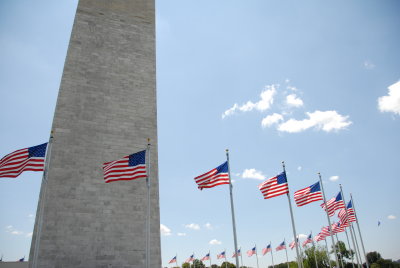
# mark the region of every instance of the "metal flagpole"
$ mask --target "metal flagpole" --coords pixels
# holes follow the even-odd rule
[[[151,177],[150,172],[150,149],[151,143],[150,145],[150,140],[148,137],[147,152],[147,162],[148,162],[146,166],[147,168],[147,179],[146,177],[147,185],[147,218],[146,243],[146,268],[150,268],[150,181]]]
[[[179,268],[179,266],[177,256],[177,252],[176,255],[176,263],[178,268]]]
[[[347,229],[345,229],[346,238],[348,243],[349,250],[352,251],[350,244],[349,238],[348,236]],[[352,267],[355,268],[354,261],[354,254],[352,254],[351,257],[352,263]],[[353,245],[354,247],[354,244]],[[355,254],[355,251],[354,252]]]
[[[225,263],[226,263],[225,267],[227,268],[227,261],[226,254],[227,256],[226,252],[226,248],[224,251],[225,255]]]
[[[332,268],[331,266],[330,257],[328,246],[327,241],[325,236],[325,243],[327,255],[329,267]]]
[[[195,261],[194,252],[193,255],[193,261],[192,259],[193,268],[197,267],[195,265]]]
[[[257,251],[257,247],[255,244],[255,249],[257,264],[257,268],[259,268],[258,256]]]
[[[359,225],[359,221],[357,215],[356,210],[352,196],[352,194],[350,194],[351,199],[356,219],[357,226],[358,230],[361,243],[365,259],[367,268],[369,268],[369,264],[367,259],[367,255],[366,254],[364,245],[360,229]]]
[[[341,252],[340,251],[340,247],[339,240],[336,232],[335,234],[336,238],[339,252],[337,253],[340,254],[341,258],[340,257],[340,262],[343,268],[344,268],[343,260],[343,256]]]
[[[355,248],[355,252],[358,265],[358,266],[360,265],[355,242],[354,239],[353,234],[351,230],[351,222],[349,221],[350,228],[350,232],[352,240],[353,245]],[[343,200],[345,209],[346,217],[348,217],[347,207],[344,196],[342,186],[343,185],[339,184],[341,193],[342,199]],[[347,230],[345,229],[348,242],[350,249],[350,245],[348,237]],[[353,267],[354,267],[354,263],[353,262]],[[353,261],[353,257],[352,260]]]
[[[320,172],[319,174],[318,172],[320,184],[323,196],[323,200],[324,200],[326,214],[329,226],[329,230],[331,238],[334,251],[335,257],[336,262],[337,266],[340,266],[340,264],[338,260],[338,257],[334,240],[333,235],[332,229],[330,221],[330,218],[328,212],[324,190],[322,180]]]
[[[357,256],[358,266],[361,267],[362,267],[362,261],[361,254],[359,248],[359,246],[357,240],[356,233],[354,229],[354,225],[351,223],[350,222],[351,231],[354,236],[355,243],[356,245]]]
[[[284,238],[285,247],[285,251],[286,255],[287,263],[288,268],[291,268],[289,266],[288,257],[286,243]]]
[[[211,256],[210,251],[209,249],[209,254],[210,268],[211,268],[212,264],[211,263]]]
[[[240,247],[240,252],[241,262],[241,266],[243,266],[243,258],[242,254],[241,249]]]
[[[312,234],[312,230],[310,233],[312,238],[312,243],[314,252],[314,256],[316,265],[316,268],[318,268],[318,264],[316,256],[316,248]]]
[[[38,208],[39,210],[37,214],[38,218],[36,231],[35,238],[35,246],[33,255],[32,266],[33,268],[37,268],[38,267],[37,262],[39,250],[41,235],[43,222],[44,206],[46,196],[47,186],[48,168],[50,163],[51,155],[51,149],[54,137],[53,136],[53,131],[51,131],[51,132],[48,144],[46,150],[46,155],[45,153],[46,158],[44,167],[44,171],[41,184],[41,192],[39,198],[39,203]]]
[[[291,202],[290,196],[288,191],[287,195],[289,206],[291,218],[293,232],[294,238],[295,239],[297,238],[294,219]],[[296,242],[296,250],[298,266],[300,268],[302,267],[302,264],[300,259],[298,246]],[[284,161],[282,161],[283,170],[285,173],[286,175],[285,165]]]
[[[271,253],[272,261],[272,267],[275,268],[274,264],[273,253],[271,242],[270,240]]]
[[[230,172],[229,155],[229,151],[230,150],[226,149],[226,154],[228,166],[229,183],[230,195],[231,208],[232,220],[233,229],[234,241],[234,248],[236,253],[237,251],[237,241],[236,230],[235,217],[234,210],[233,195],[232,190],[233,186],[232,185]],[[239,262],[237,254],[236,254],[235,258],[236,262],[236,267],[239,267]]]

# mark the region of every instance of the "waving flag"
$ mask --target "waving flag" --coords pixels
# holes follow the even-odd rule
[[[327,201],[326,204],[328,209],[328,214],[330,217],[334,215],[336,210],[340,209],[345,208],[345,205],[342,197],[341,192],[339,192],[336,197],[333,198]],[[323,203],[320,205],[326,212],[325,203]]]
[[[210,258],[210,253],[206,254],[201,260],[202,261],[209,260]]]
[[[280,251],[281,250],[286,249],[285,241],[283,241],[276,249],[276,251]]]
[[[176,263],[177,259],[177,256],[176,256],[170,260],[169,263],[169,264],[174,263]]]
[[[310,232],[310,234],[307,238],[302,244],[303,248],[304,247],[309,243],[312,243],[312,235]]]
[[[327,236],[325,236],[320,233],[318,234],[314,237],[314,241],[318,242],[326,239],[324,238]]]
[[[18,150],[11,153],[3,157],[0,161],[0,177],[17,178],[22,172],[27,171],[44,171],[44,167],[45,157],[47,147],[47,143],[43,144]]]
[[[312,202],[316,201],[323,200],[322,194],[320,186],[320,181],[316,183],[303,189],[299,190],[294,193],[294,199],[298,207],[299,206],[303,206]]]
[[[266,245],[266,248],[263,248],[262,253],[264,255],[269,252],[271,252],[272,248],[271,250],[271,245],[270,243],[267,247]]]
[[[332,232],[335,233],[343,232],[346,229],[338,222],[334,222],[332,225]]]
[[[330,233],[330,229],[329,226],[324,227],[322,228],[320,233],[324,238],[331,235]]]
[[[274,177],[267,180],[259,185],[258,187],[263,195],[265,200],[266,199],[267,199],[281,195],[286,194],[289,192],[287,180],[285,171],[284,173],[283,171],[282,173]]]
[[[347,205],[347,215],[345,209],[341,209],[338,214],[338,216],[342,222],[356,222],[356,218],[355,214],[351,201],[349,201]]]
[[[241,249],[238,249],[236,254],[235,252],[232,256],[232,258],[235,258],[237,256],[241,256]]]
[[[201,190],[204,188],[211,188],[216,186],[225,184],[229,184],[228,163],[229,162],[226,162],[215,168],[210,171],[199,176],[194,178],[195,182],[198,184],[198,188]]]
[[[193,262],[194,260],[194,254],[192,254],[188,259],[187,258],[185,262],[190,263],[188,262]]]
[[[295,240],[290,243],[289,246],[293,251],[293,249],[296,245],[296,242],[297,241],[298,243],[298,239],[297,237],[296,241]]]
[[[219,259],[226,258],[225,251],[221,252],[221,253],[217,255],[217,259]]]
[[[247,251],[248,258],[249,257],[250,257],[254,255],[255,253],[256,255],[256,247],[252,248],[252,249]]]
[[[105,182],[107,183],[115,181],[128,180],[132,180],[140,178],[147,178],[146,166],[145,161],[146,151],[145,150],[129,155],[115,161],[107,162],[103,164],[104,178]]]

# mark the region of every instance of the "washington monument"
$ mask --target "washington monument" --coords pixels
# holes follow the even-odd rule
[[[142,179],[104,183],[102,164],[145,149],[148,137],[151,141],[150,242],[150,267],[161,267],[158,176],[155,52],[155,0],[79,0],[65,63],[52,127],[54,134],[48,171],[47,183],[42,186],[39,204],[43,204],[37,214],[30,255],[30,268],[36,255],[35,267],[47,268],[62,267],[80,268],[97,267],[143,268],[146,263],[146,238],[147,196],[146,180]],[[39,240],[36,234],[38,227],[38,214],[40,210],[43,215]]]

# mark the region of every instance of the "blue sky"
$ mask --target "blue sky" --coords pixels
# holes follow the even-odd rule
[[[264,201],[256,185],[282,171],[281,160],[285,160],[291,193],[316,182],[321,171],[327,196],[334,197],[342,183],[346,199],[353,194],[367,251],[379,251],[384,258],[400,259],[397,247],[399,239],[400,198],[398,194],[400,167],[398,160],[400,124],[400,58],[399,52],[400,4],[396,1],[336,1],[332,2],[308,1],[157,1],[157,78],[161,223],[162,233],[162,260],[164,267],[177,252],[179,263],[194,253],[200,259],[210,250],[213,257],[225,249],[229,258],[233,251],[233,242],[228,188],[224,186],[198,191],[193,178],[225,162],[225,148],[230,149],[238,241],[244,252],[257,244],[259,251],[271,241],[274,248],[285,238],[290,243],[292,236],[287,200],[283,196]],[[77,1],[17,1],[0,2],[0,107],[2,124],[0,151],[1,156],[18,149],[42,143],[48,139]],[[16,179],[1,179],[0,184],[0,252],[6,260],[15,260],[28,255],[42,173],[27,172]],[[317,233],[322,226],[327,225],[326,218],[317,202],[303,207],[294,207],[297,231],[302,234]],[[278,252],[274,257],[276,263],[285,261],[284,252]],[[245,265],[255,265],[255,258],[242,257]],[[270,264],[270,257],[260,257],[260,267]],[[289,258],[293,259],[295,254],[289,250]]]

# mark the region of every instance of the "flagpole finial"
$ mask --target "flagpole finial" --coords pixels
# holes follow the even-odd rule
[[[150,138],[147,138],[148,145],[150,145]]]
[[[229,149],[226,149],[226,153],[230,152],[229,151]]]

